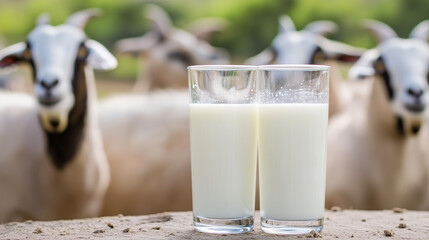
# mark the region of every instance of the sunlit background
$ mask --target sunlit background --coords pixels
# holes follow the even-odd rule
[[[422,0],[414,0],[410,1],[402,0],[350,0],[346,1],[338,0],[317,1],[311,0],[287,0],[283,1],[271,0],[239,0],[235,1],[225,0],[209,0],[205,1],[191,0],[180,1],[98,0],[57,1],[53,0],[2,0],[0,11],[0,35],[4,40],[5,44],[12,44],[23,40],[34,26],[38,15],[45,12],[50,14],[52,25],[60,24],[72,13],[78,10],[89,8],[99,8],[103,10],[103,16],[91,21],[86,28],[86,32],[89,37],[97,40],[113,51],[114,42],[123,38],[141,36],[149,30],[150,24],[143,14],[146,3],[155,3],[164,8],[171,18],[174,25],[179,28],[185,28],[195,20],[208,17],[218,17],[226,19],[229,23],[228,27],[222,32],[214,35],[210,41],[214,46],[226,48],[230,54],[232,63],[242,63],[244,59],[248,58],[258,53],[269,45],[278,32],[278,18],[283,14],[288,14],[293,20],[298,30],[312,21],[325,19],[335,21],[339,26],[338,32],[329,35],[329,38],[341,41],[359,47],[370,48],[375,46],[375,39],[361,27],[361,20],[370,18],[382,21],[391,26],[402,37],[407,37],[412,28],[418,23],[427,18],[428,1]],[[126,56],[119,58],[119,67],[111,72],[98,74],[100,97],[105,96],[116,90],[124,92],[128,91],[132,86],[137,74],[139,65],[136,58]]]

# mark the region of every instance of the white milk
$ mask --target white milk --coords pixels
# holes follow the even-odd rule
[[[256,175],[257,133],[257,105],[253,104],[190,104],[190,117],[192,176],[193,212],[195,216],[210,218],[239,218],[254,216],[254,207]]]
[[[315,220],[323,218],[324,213],[327,146],[328,104],[263,104],[259,105],[259,144],[261,217],[273,220]]]

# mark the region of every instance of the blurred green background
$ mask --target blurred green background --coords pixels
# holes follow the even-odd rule
[[[233,63],[240,63],[245,59],[254,55],[269,45],[278,31],[278,19],[280,15],[287,14],[292,18],[299,30],[308,23],[315,20],[327,19],[335,21],[340,27],[338,33],[331,35],[330,38],[342,41],[356,46],[369,48],[375,46],[375,42],[371,36],[360,28],[360,20],[368,18],[377,19],[387,23],[394,28],[401,37],[406,37],[415,25],[429,17],[429,1],[425,0],[271,0],[177,0],[153,1],[129,0],[0,0],[0,34],[8,45],[23,40],[34,26],[35,20],[40,13],[45,12],[50,13],[52,25],[60,24],[72,13],[81,9],[97,7],[103,10],[103,16],[90,22],[86,29],[88,36],[102,43],[111,49],[116,40],[127,37],[140,36],[148,30],[149,25],[143,14],[143,9],[147,3],[154,3],[159,5],[167,11],[176,27],[185,27],[193,21],[205,17],[220,17],[230,21],[230,26],[224,32],[217,35],[210,41],[213,45],[226,48],[230,52]],[[120,57],[118,69],[109,73],[103,73],[103,77],[109,79],[118,79],[134,81],[137,70],[137,60],[130,57]]]

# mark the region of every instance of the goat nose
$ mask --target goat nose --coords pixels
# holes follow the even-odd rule
[[[415,89],[416,88],[409,88],[407,91],[408,94],[416,98],[418,98],[423,95],[424,92],[423,89],[419,88]]]
[[[44,79],[40,80],[40,85],[44,88],[48,90],[49,90],[57,85],[58,85],[59,81],[58,79],[54,79],[53,81],[48,81]]]

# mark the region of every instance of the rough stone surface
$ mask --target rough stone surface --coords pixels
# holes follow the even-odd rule
[[[234,235],[219,235],[200,233],[193,230],[191,212],[174,212],[143,216],[119,216],[88,219],[42,222],[38,221],[14,222],[0,225],[0,239],[118,239],[199,239],[203,240],[240,239],[285,239],[285,236],[265,234],[261,231],[258,212],[256,217],[255,230],[249,233]],[[321,236],[325,239],[380,239],[384,238],[401,239],[429,239],[429,212],[417,211],[407,211],[395,214],[393,210],[374,211],[340,210],[336,212],[326,210],[325,219],[325,226]],[[312,236],[295,236],[287,239],[306,239]],[[389,237],[385,236],[385,229],[395,234]],[[407,228],[397,228],[400,223],[406,224]],[[108,223],[112,224],[114,228],[109,227]]]

